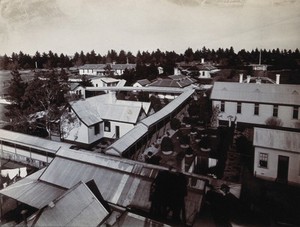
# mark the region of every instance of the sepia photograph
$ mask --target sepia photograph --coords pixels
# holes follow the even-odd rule
[[[0,0],[0,225],[4,227],[20,226],[37,227],[85,226],[136,227],[144,226],[155,227],[173,226],[204,227],[300,227],[300,0],[68,0]]]

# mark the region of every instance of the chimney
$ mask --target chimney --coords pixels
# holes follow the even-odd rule
[[[204,64],[205,61],[204,58],[201,58],[201,64]]]
[[[247,83],[250,83],[251,76],[249,74],[247,77]]]
[[[115,91],[108,91],[109,96],[108,101],[108,103],[112,104],[116,102],[116,95]]]
[[[243,74],[240,74],[239,77],[239,83],[243,83]]]
[[[276,84],[280,84],[280,74],[276,74]]]

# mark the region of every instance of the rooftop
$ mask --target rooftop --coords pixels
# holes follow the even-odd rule
[[[211,97],[212,100],[219,100],[252,102],[273,104],[292,105],[300,105],[300,85],[282,84],[266,84],[248,83],[226,82],[215,82],[212,90]]]

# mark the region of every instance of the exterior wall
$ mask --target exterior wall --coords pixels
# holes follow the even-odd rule
[[[104,131],[104,123],[102,124],[101,129],[104,133],[103,132],[103,137],[110,138],[116,138],[116,126],[119,126],[120,131],[120,137],[121,137],[134,128],[134,124],[118,122],[110,121],[110,131]]]
[[[73,127],[75,128],[70,129],[68,134],[65,136],[64,137],[65,140],[72,141],[80,143],[88,144],[89,140],[88,135],[88,127],[82,123],[78,126]]]
[[[104,85],[103,81],[99,78],[94,78],[90,81],[92,82],[94,87],[104,87]]]
[[[275,181],[277,177],[278,163],[278,156],[280,155],[289,157],[288,181],[289,183],[296,184],[300,184],[300,153],[293,153],[285,151],[276,150],[268,149],[269,148],[256,147],[255,149],[254,166],[254,173],[257,177]],[[268,154],[268,164],[267,168],[265,168],[259,167],[259,155],[260,153],[264,153]]]
[[[95,133],[95,128],[94,130],[95,126],[94,125],[89,127],[88,128],[88,144],[91,144],[99,140],[104,136],[103,133],[104,130],[103,123],[99,123],[99,132],[96,136]]]
[[[79,69],[79,74],[82,75],[95,75],[93,76],[97,75],[97,71],[92,69]]]
[[[102,138],[103,136],[103,125],[102,127],[100,122],[99,130],[99,134],[95,135],[94,130],[94,126],[89,126],[91,127],[86,126],[83,122],[81,122],[77,116],[72,112],[74,118],[74,116],[76,116],[76,120],[74,120],[70,123],[62,118],[61,125],[61,131],[65,131],[64,132],[62,136],[64,140],[72,141],[78,143],[87,144],[87,145],[92,143]]]
[[[228,121],[228,116],[230,115],[237,118],[237,122],[240,122],[252,124],[258,124],[265,125],[268,118],[273,116],[273,105],[269,104],[259,104],[259,115],[254,115],[254,109],[255,103],[242,103],[241,110],[241,114],[237,113],[237,102],[225,101],[225,112],[221,112],[219,116],[219,120]],[[300,107],[299,110],[298,119],[293,119],[293,106],[282,106],[278,105],[278,117],[282,122],[284,127],[296,128],[300,118]],[[213,100],[213,106],[218,105],[221,109],[221,101]]]
[[[124,70],[118,69],[119,70],[115,70],[114,75],[119,76],[121,76],[124,72]]]
[[[74,90],[69,92],[72,94],[76,94],[77,95],[81,94],[81,98],[85,98],[85,89],[82,87],[78,87]]]
[[[199,78],[211,78],[210,72],[205,70],[200,70],[199,73],[200,73]]]
[[[136,83],[133,84],[133,87],[144,87],[142,85],[136,82]]]

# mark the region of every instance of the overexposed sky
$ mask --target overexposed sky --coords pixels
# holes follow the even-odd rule
[[[82,50],[85,52],[93,50],[103,55],[110,49],[130,51],[136,54],[137,50],[148,51],[159,49],[163,51],[175,51],[181,53],[189,47],[200,50],[203,46],[216,49],[220,47],[225,48],[233,46],[235,50],[261,48],[272,49],[276,48],[293,50],[300,47],[300,0],[242,0],[238,1],[222,0],[0,0],[0,55],[22,51],[33,55],[37,51],[43,52],[51,50],[58,53],[73,54]],[[227,2],[236,2],[233,5]]]

